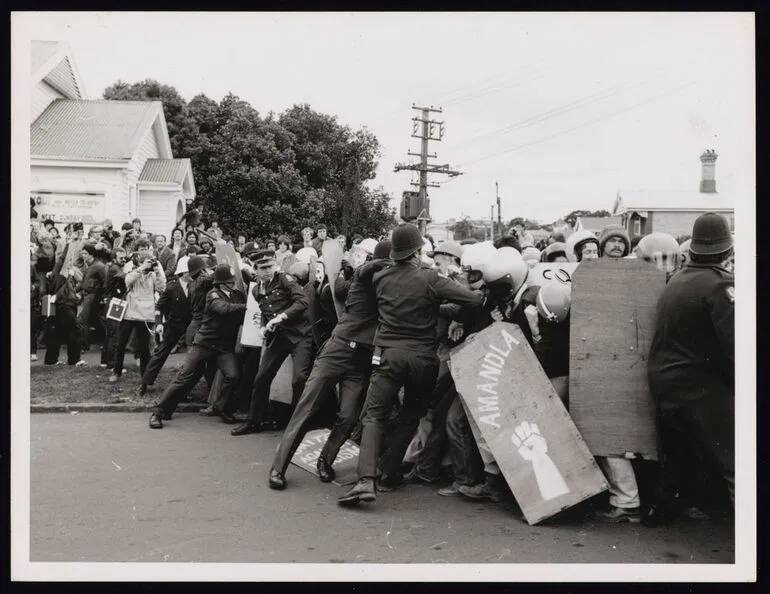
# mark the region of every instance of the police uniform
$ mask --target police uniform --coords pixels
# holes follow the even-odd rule
[[[671,278],[660,298],[657,309],[657,324],[650,351],[648,366],[648,380],[658,409],[659,432],[663,453],[681,451],[692,452],[694,456],[705,457],[725,478],[730,494],[734,496],[734,375],[734,276],[726,269],[712,265],[691,263]],[[683,470],[679,465],[688,463],[687,456],[665,456],[661,497],[671,499],[673,486]]]
[[[234,352],[238,331],[243,322],[243,318],[246,308],[246,300],[244,294],[234,289],[227,294],[223,288],[217,285],[208,292],[202,322],[194,338],[185,362],[177,376],[167,388],[156,408],[156,412],[167,417],[173,412],[181,399],[192,389],[199,379],[206,362],[214,361],[223,375],[221,394],[228,395],[236,387],[239,376],[239,369]]]
[[[364,265],[356,270],[350,283],[343,315],[319,353],[296,408],[287,426],[272,465],[272,469],[284,475],[292,457],[307,431],[310,421],[323,408],[325,396],[329,394],[335,385],[339,384],[339,409],[335,423],[319,457],[319,467],[327,464],[330,469],[343,444],[350,436],[359,418],[370,374],[374,337],[378,319],[377,302],[372,283],[373,275],[390,264],[388,260],[378,260]]]
[[[282,314],[287,318],[279,323],[272,332],[265,335],[259,369],[254,380],[248,417],[245,426],[258,427],[265,419],[269,402],[270,389],[272,382],[286,358],[291,354],[292,360],[292,405],[297,404],[313,364],[314,344],[308,313],[308,299],[303,289],[294,277],[278,270],[267,283],[261,282],[254,287],[253,294],[261,310],[261,320],[263,329],[270,320]],[[255,257],[256,264],[274,258],[273,251],[263,251]],[[233,433],[238,435],[243,433],[244,426],[236,429]]]
[[[398,434],[414,433],[420,417],[425,413],[436,381],[439,364],[437,354],[438,340],[436,332],[440,304],[445,301],[471,306],[482,306],[482,296],[439,274],[437,270],[424,268],[414,262],[398,262],[374,275],[373,282],[378,305],[379,322],[374,341],[373,368],[366,399],[358,469],[358,479],[374,479],[378,474],[377,464],[387,420],[397,400],[400,388],[404,386],[404,400],[401,410],[401,424],[392,438],[394,443],[403,443]],[[383,466],[391,466],[389,460],[402,459],[405,452],[390,448],[387,459],[382,460]]]

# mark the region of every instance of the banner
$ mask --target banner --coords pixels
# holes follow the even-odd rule
[[[451,350],[451,371],[458,392],[490,451],[512,491],[528,523],[535,524],[608,488],[607,482],[519,327],[514,324],[496,322]]]
[[[81,222],[88,224],[101,223],[105,217],[105,198],[103,194],[70,193],[54,193],[32,192],[30,196],[35,202],[34,208],[38,214],[38,220],[52,219],[57,223]]]
[[[575,262],[554,262],[552,263],[537,263],[534,267],[530,269],[527,279],[527,284],[542,286],[543,284],[552,280],[560,280],[563,282],[571,282],[571,279],[579,263]]]
[[[292,458],[292,463],[306,471],[318,476],[318,472],[316,467],[317,461],[330,433],[330,429],[319,429],[307,433]],[[333,464],[336,477],[333,483],[338,486],[342,486],[355,483],[357,479],[357,471],[359,448],[354,442],[348,440],[341,448]]]
[[[570,333],[569,405],[571,415],[592,453],[597,456],[635,454],[657,459],[655,408],[649,390],[647,375],[647,362],[650,345],[654,331],[657,302],[665,286],[665,273],[643,260],[603,258],[582,263],[573,276]]]

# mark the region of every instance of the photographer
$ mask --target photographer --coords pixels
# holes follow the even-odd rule
[[[135,332],[136,353],[139,357],[140,365],[140,373],[144,373],[150,358],[149,342],[155,317],[155,291],[161,293],[165,290],[166,278],[163,269],[151,255],[150,242],[141,239],[136,242],[136,253],[131,257],[135,267],[125,275],[126,295],[125,299],[127,303],[125,313],[120,325],[112,375],[108,381],[116,382],[122,375],[126,347],[132,334]]]

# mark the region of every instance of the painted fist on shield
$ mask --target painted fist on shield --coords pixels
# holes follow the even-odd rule
[[[548,449],[546,440],[541,434],[536,424],[525,421],[516,427],[510,438],[524,460],[531,462],[538,488],[542,499],[549,500],[568,493],[569,489],[558,468],[548,455]]]

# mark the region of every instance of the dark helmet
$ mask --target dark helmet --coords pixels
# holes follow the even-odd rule
[[[714,255],[726,252],[733,247],[733,240],[729,225],[727,221],[722,215],[712,212],[707,212],[697,218],[694,223],[689,251],[696,255]]]
[[[243,256],[249,257],[259,251],[260,249],[259,245],[255,242],[249,242],[244,245],[242,252]]]
[[[546,247],[541,254],[540,261],[543,262],[553,262],[555,258],[561,256],[566,258],[567,257],[565,245],[563,242],[554,242]]]
[[[222,284],[233,282],[235,281],[235,274],[232,268],[229,264],[226,263],[217,265],[214,273],[213,284],[217,285]]]
[[[385,259],[389,258],[390,253],[392,245],[392,242],[389,240],[384,240],[377,243],[373,252],[373,259],[376,260]]]
[[[206,266],[205,261],[200,256],[194,255],[189,257],[189,259],[187,263],[188,267],[188,271],[191,277],[196,278],[202,269],[203,270]]]
[[[391,238],[392,244],[390,254],[391,259],[396,260],[402,260],[406,259],[422,248],[424,244],[423,238],[419,230],[416,226],[409,224],[405,224],[399,226],[393,230]]]

